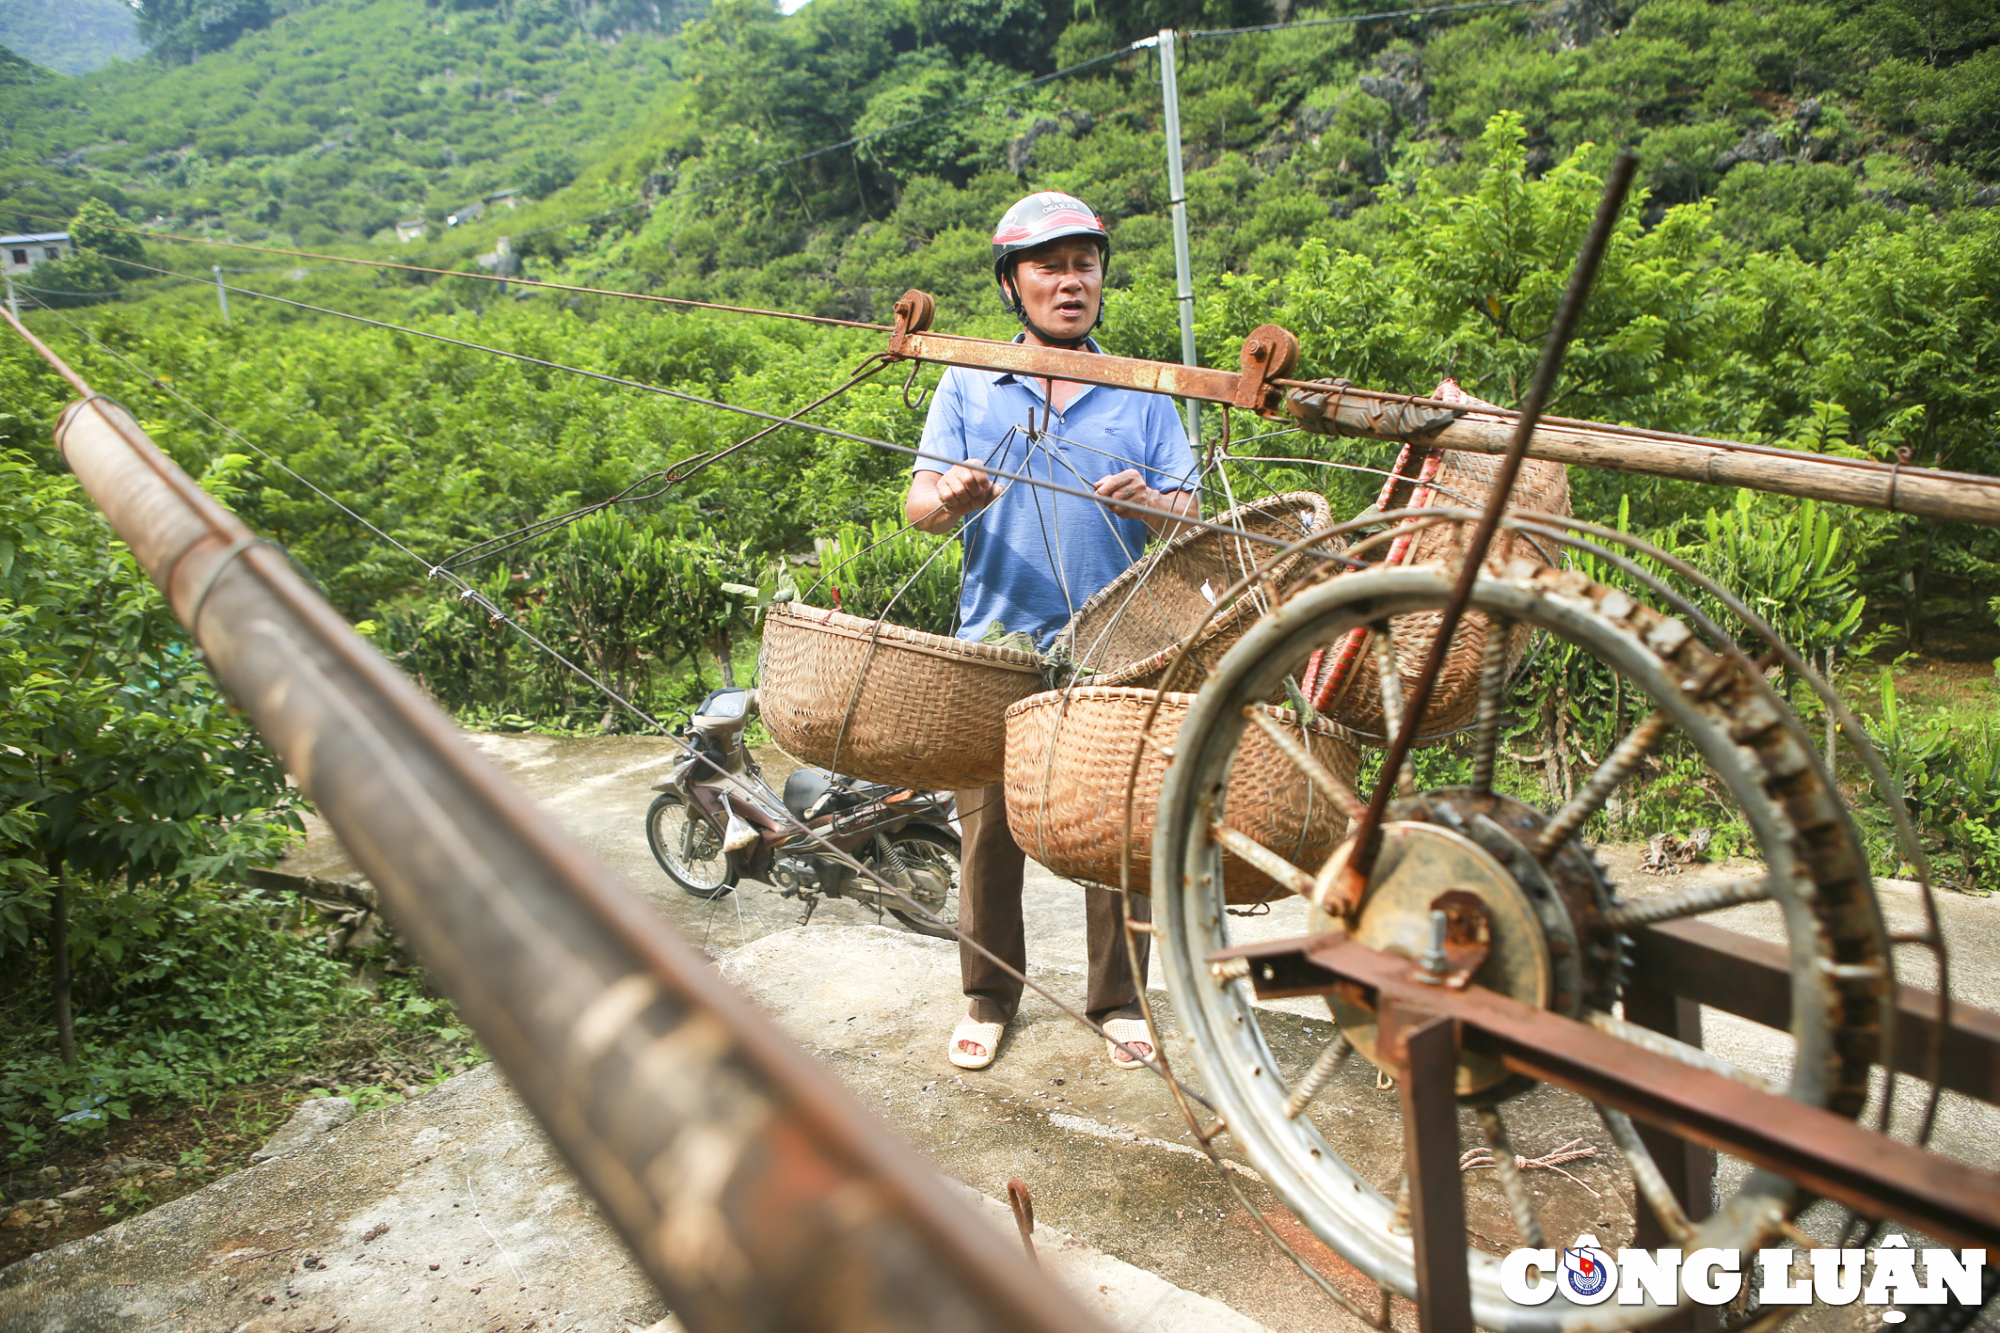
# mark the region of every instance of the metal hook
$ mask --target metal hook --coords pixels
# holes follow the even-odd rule
[[[911,389],[916,383],[918,375],[923,366],[923,362],[913,362],[909,375],[903,388],[903,400],[907,408],[914,410],[922,406],[931,393],[931,388],[925,387],[913,402],[910,396]]]
[[[1913,450],[1908,444],[1896,446],[1895,453],[1895,462],[1891,465],[1888,492],[1886,499],[1886,508],[1891,512],[1900,512],[1896,506],[1896,493],[1901,469],[1913,460]]]
[[[1032,1238],[1035,1226],[1032,1200],[1027,1184],[1015,1177],[1007,1182],[1008,1202],[1013,1213],[1019,1235],[1030,1262],[1039,1262]]]

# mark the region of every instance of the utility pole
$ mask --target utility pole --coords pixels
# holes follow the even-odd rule
[[[225,323],[230,322],[226,291],[221,266],[217,264],[212,266],[221,314]]]
[[[10,313],[17,323],[19,320],[19,305],[11,275],[5,277],[6,301]]]
[[[1193,311],[1193,293],[1175,54],[1176,33],[1171,27],[1160,30],[1157,41],[1160,63],[1167,146],[1167,159],[1177,281],[1177,292],[1183,365],[1197,366]],[[1190,438],[1197,454],[1201,447],[1200,412],[1197,402],[1187,399],[1185,407]]]

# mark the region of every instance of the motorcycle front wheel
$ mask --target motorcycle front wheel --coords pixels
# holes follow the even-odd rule
[[[905,907],[894,906],[894,899],[884,903],[891,915],[915,933],[937,938],[955,938],[954,929],[958,923],[961,843],[958,837],[934,828],[908,827],[887,838],[894,856],[878,855],[874,860],[879,873],[935,917],[935,922]]]
[[[655,798],[647,812],[646,829],[650,849],[663,870],[686,894],[710,900],[729,892],[736,880],[736,872],[723,845],[722,835],[702,814],[691,812],[683,798],[676,793],[662,793]]]

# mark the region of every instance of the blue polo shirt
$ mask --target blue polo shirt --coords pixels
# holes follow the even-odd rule
[[[1008,373],[951,367],[934,392],[913,471],[946,472],[952,464],[967,461],[1087,492],[1103,478],[1136,466],[1153,489],[1168,493],[1196,488],[1196,463],[1180,418],[1168,396],[1089,385],[1050,418],[1041,381]],[[1026,631],[1046,650],[1076,608],[1126,570],[1142,554],[1151,531],[1141,519],[1119,517],[1094,500],[994,477],[998,497],[962,525],[965,576],[959,609],[958,637],[979,640],[996,619],[1010,631]],[[1028,438],[1031,409],[1039,437]]]

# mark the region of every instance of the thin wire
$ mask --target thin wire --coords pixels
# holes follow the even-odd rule
[[[281,459],[225,423],[138,363],[104,342],[88,329],[57,310],[50,312],[102,350],[206,420],[229,437],[257,454],[328,503],[351,520],[427,569],[430,565],[412,549],[292,468]]]
[[[520,233],[511,239],[521,240],[641,210],[650,210],[662,203],[717,191],[768,172],[776,171],[901,132],[966,109],[1068,77],[1147,48],[1155,39],[1146,40],[1001,89],[969,98],[932,112],[730,175],[625,206]],[[518,278],[500,279],[485,275],[331,255],[120,227],[121,231],[150,238],[284,254],[356,264],[512,282],[528,285],[698,306],[708,303],[678,301],[645,294],[562,287]],[[886,331],[886,326],[759,311],[755,313]],[[431,253],[451,253],[475,248],[487,242],[475,241],[452,247],[444,247]],[[21,212],[22,216],[60,222],[66,220],[32,212]]]
[[[408,335],[705,406],[923,459],[955,462],[925,450],[680,391],[549,360],[271,294],[223,284],[224,290]],[[1127,501],[1121,506],[1134,512],[1164,518],[1189,527],[1205,528],[1277,548],[1286,545],[1281,539]],[[1080,490],[1030,476],[990,468],[992,475],[1107,505],[1111,502],[1089,490]],[[1340,553],[1315,552],[1315,559],[1353,565],[1357,564]],[[187,276],[149,265],[135,265],[168,276]]]
[[[635,503],[658,497],[673,486],[682,484],[733,454],[788,424],[799,424],[799,418],[878,373],[889,363],[885,357],[873,357],[844,383],[801,408],[781,422],[766,427],[725,448],[702,455],[696,455],[671,468],[643,476],[611,499],[541,520],[475,544],[441,562],[439,569],[455,569],[493,557],[618,503]],[[637,497],[629,493],[655,477],[664,479],[661,487]]]
[[[120,227],[119,231],[152,239],[333,261],[333,265],[347,265],[491,282],[543,290],[603,296],[684,307],[789,320],[825,326],[880,332],[892,332],[891,325],[751,307],[746,307],[652,294],[551,282],[521,277],[432,267],[369,258],[340,256],[285,248]],[[107,255],[106,259],[143,268],[149,266]],[[230,270],[224,272],[255,273],[283,272],[287,270]],[[214,284],[209,280],[181,275],[183,281]],[[308,271],[326,271],[319,267]]]
[[[699,758],[697,750],[658,719],[639,707],[586,668],[566,656],[517,621],[471,584],[449,571],[436,570],[413,551],[328,496],[330,502],[368,529],[459,590],[459,599],[475,604],[495,623],[502,623],[574,674],[597,689],[603,696],[664,736],[687,754]],[[968,945],[1101,1038],[1116,1044],[1102,1026],[1058,997],[1051,991],[966,934],[955,922],[946,922],[925,906],[828,840],[824,833],[807,825],[786,811],[785,815],[797,831],[821,848],[824,853],[890,892],[913,911],[928,921],[950,931],[962,945]],[[1144,1061],[1147,1068],[1213,1112],[1214,1108],[1206,1099],[1174,1078],[1156,1052],[1155,1059]],[[721,775],[754,801],[755,795],[744,780],[726,772]],[[237,439],[244,438],[197,406],[197,411]],[[326,493],[280,463],[283,469],[322,496]],[[166,387],[158,378],[140,368],[150,382]],[[169,392],[186,402],[185,398],[169,388]],[[120,356],[129,366],[136,364]]]
[[[1542,0],[1478,0],[1478,2],[1421,9],[1414,9],[1220,29],[1187,31],[1177,34],[1183,40],[1227,37],[1248,34],[1340,25],[1350,25],[1381,20],[1427,16],[1468,11],[1515,7],[1542,2]]]

